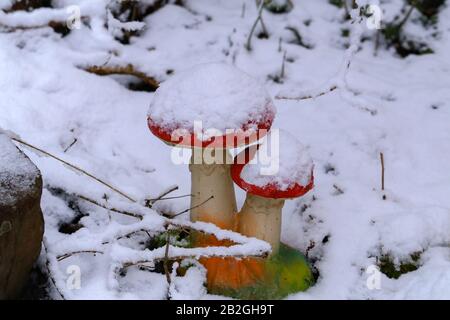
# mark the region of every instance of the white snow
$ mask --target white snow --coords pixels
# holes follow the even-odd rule
[[[175,129],[184,129],[194,133],[194,123],[199,122],[204,131],[219,130],[224,135],[227,129],[233,130],[244,129],[246,124],[258,124],[266,121],[268,114],[275,114],[275,109],[271,99],[264,87],[257,81],[248,75],[234,67],[223,63],[209,63],[199,65],[181,73],[175,75],[167,81],[163,82],[156,92],[152,100],[148,114],[151,119],[160,127],[169,132]],[[211,138],[206,135],[206,139]]]
[[[306,186],[310,182],[313,163],[306,147],[291,134],[283,130],[277,130],[275,129],[266,136],[261,143],[251,162],[245,165],[241,173],[241,178],[248,183],[263,188],[269,185],[276,185],[279,191],[284,191],[297,185]]]
[[[303,252],[314,243],[308,254],[320,274],[317,283],[306,292],[291,295],[289,299],[398,299],[449,298],[450,276],[450,196],[450,128],[450,66],[448,55],[450,48],[450,7],[443,8],[436,28],[422,29],[416,11],[404,31],[426,41],[436,53],[430,55],[401,57],[381,46],[375,56],[373,40],[367,40],[346,51],[350,39],[341,36],[342,30],[352,26],[342,19],[344,12],[324,0],[295,1],[293,10],[286,14],[273,15],[264,10],[263,17],[270,35],[267,40],[255,37],[262,30],[258,25],[250,53],[244,46],[257,13],[254,1],[185,0],[186,8],[168,4],[145,18],[145,28],[125,46],[106,28],[108,0],[59,0],[54,2],[58,10],[50,14],[46,8],[32,12],[0,14],[0,24],[8,26],[6,33],[0,30],[0,126],[17,133],[24,139],[77,165],[118,187],[138,200],[155,197],[174,183],[180,187],[174,195],[186,195],[191,191],[188,165],[176,165],[171,162],[171,150],[152,136],[147,127],[147,109],[155,97],[154,93],[130,91],[111,77],[101,77],[82,71],[83,67],[95,65],[132,65],[164,84],[203,63],[220,62],[235,66],[264,86],[272,97],[281,92],[293,96],[322,93],[323,84],[339,84],[340,88],[314,99],[300,100],[274,100],[278,110],[273,129],[282,128],[306,145],[314,163],[315,188],[308,194],[283,206],[282,241]],[[83,270],[80,290],[65,290],[70,299],[165,299],[169,290],[164,275],[130,267],[125,277],[117,279],[110,253],[111,246],[100,243],[148,222],[155,234],[162,229],[164,222],[153,209],[143,212],[149,220],[140,221],[79,201],[83,228],[72,234],[59,233],[60,224],[71,222],[78,214],[58,188],[95,199],[111,206],[132,210],[141,210],[85,176],[76,174],[53,160],[25,150],[42,172],[45,186],[42,201],[49,254],[42,253],[40,263],[44,271],[47,257],[60,289],[65,289],[68,265],[76,264]],[[417,270],[404,274],[398,279],[389,279],[382,274],[379,288],[371,289],[367,286],[368,270],[382,254],[389,254],[396,263],[407,261],[415,252],[422,252]],[[89,23],[63,37],[47,27],[12,30],[16,26],[33,26],[66,17],[65,6],[80,5],[82,16],[89,18]],[[200,270],[190,272],[183,281],[177,277],[172,292],[175,298],[203,299],[216,298],[206,294],[203,285],[204,277]],[[248,113],[236,115],[221,109],[224,113],[203,127],[218,125],[219,129],[244,120]],[[141,252],[149,236],[139,233],[129,239],[121,239],[118,245]],[[173,214],[189,207],[188,197],[164,201],[163,213]],[[401,10],[402,0],[380,1],[387,22]],[[74,249],[95,249],[103,251],[103,255],[82,254],[58,262],[56,256]],[[307,49],[292,42],[294,38],[287,25],[296,27],[313,49]],[[380,151],[384,153],[386,190],[381,191]],[[279,75],[286,50],[285,78],[279,83],[270,80]],[[375,31],[367,29],[364,22],[360,26],[364,37],[372,37]],[[236,187],[239,206],[244,202],[245,192]],[[187,120],[198,118],[184,108],[182,112]],[[195,93],[212,86],[206,77],[206,84]],[[352,66],[347,70],[343,66],[350,57]],[[186,214],[176,219],[183,223],[189,218]],[[169,113],[161,116],[173,119],[177,116]],[[212,88],[224,93],[229,88]],[[53,289],[51,298],[60,298]],[[242,5],[245,1],[246,9],[242,18]],[[257,98],[266,101],[263,93]]]

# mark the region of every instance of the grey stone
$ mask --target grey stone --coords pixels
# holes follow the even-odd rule
[[[38,169],[25,154],[15,147],[8,137],[0,131],[0,299],[13,299],[19,296],[28,279],[30,271],[41,250],[41,245],[44,229],[44,223],[40,205],[42,190],[42,178]]]

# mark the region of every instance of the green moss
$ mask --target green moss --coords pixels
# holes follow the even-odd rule
[[[335,6],[339,8],[342,8],[344,4],[344,2],[343,2],[344,0],[329,0],[329,2],[330,4]]]
[[[378,266],[379,266],[381,272],[391,279],[398,279],[401,275],[417,270],[420,264],[421,252],[417,252],[410,255],[410,259],[403,261],[398,265],[394,263],[393,258],[389,255],[382,255],[379,260]]]

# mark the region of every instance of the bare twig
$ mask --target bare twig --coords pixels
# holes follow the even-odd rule
[[[165,191],[157,197],[153,199],[146,199],[145,201],[145,205],[150,208],[154,205],[153,204],[160,200],[162,200],[164,196],[165,196],[179,189],[179,186],[175,185],[177,186],[174,186]]]
[[[91,178],[110,189],[115,192],[128,199],[129,201],[136,202],[132,197],[126,194],[115,187],[104,181],[90,173],[89,173],[83,169],[79,168],[79,167],[68,162],[42,149],[28,143],[16,137],[11,137],[11,139],[21,144],[30,148],[58,161],[71,168],[77,171],[82,173],[87,176]]]
[[[287,52],[288,51],[284,51],[283,58],[282,57],[282,62],[280,74],[280,80],[283,80],[285,76],[285,68]]]
[[[78,139],[76,138],[74,138],[73,142],[68,146],[65,148],[63,152],[65,153],[78,142]]]
[[[207,199],[201,203],[195,206],[191,207],[176,214],[170,217],[173,218],[174,218],[180,215],[190,211],[191,210],[195,209],[203,205],[215,197],[213,195],[211,196]]]
[[[55,289],[63,300],[67,300],[66,299],[64,295],[60,290],[56,283],[56,281],[53,276],[50,269],[50,261],[48,257],[49,255],[47,247],[44,240],[43,245],[46,255],[46,267],[48,275]]]
[[[258,12],[257,18],[252,26],[251,30],[248,37],[247,42],[245,46],[248,51],[250,51],[252,50],[251,41],[254,32],[259,21],[261,20],[262,12],[264,5],[264,0],[262,0],[259,7]]]
[[[407,21],[411,15],[415,8],[414,5],[411,5],[409,9],[404,17],[398,25],[398,29],[401,29]]]
[[[88,198],[82,195],[78,195],[78,193],[76,196],[83,200],[100,207],[107,210],[117,213],[125,215],[136,218],[142,221],[143,217],[141,214],[129,212],[127,211],[121,210],[114,208],[107,207],[107,206],[100,203],[95,200]]]
[[[267,253],[262,254],[246,255],[240,255],[242,254],[234,255],[230,255],[218,253],[211,253],[213,254],[203,255],[197,255],[195,256],[202,257],[216,257],[223,258],[232,257],[238,259],[243,259],[256,257],[257,258],[263,258],[267,257]],[[165,257],[160,258],[156,257],[155,259],[151,260],[143,260],[135,262],[124,263],[124,268],[128,268],[134,266],[146,266],[146,264],[150,263],[154,263],[154,261],[160,261],[165,259]],[[180,260],[192,258],[194,256],[184,255],[178,255],[176,256],[168,256],[169,260]],[[222,247],[217,247],[220,248],[224,248]]]
[[[85,71],[99,75],[103,76],[106,75],[120,74],[125,75],[130,75],[134,76],[138,78],[147,84],[152,90],[156,90],[159,86],[159,82],[153,78],[140,71],[136,70],[134,66],[130,64],[126,66],[91,66],[84,69]]]
[[[337,89],[339,87],[336,85],[332,85],[327,88],[326,88],[322,91],[316,94],[312,94],[308,95],[293,97],[281,95],[277,95],[275,98],[275,99],[286,100],[301,100],[314,99],[322,96]]]
[[[384,194],[385,188],[385,169],[384,156],[383,152],[380,152],[381,171],[381,189],[383,192]],[[386,196],[387,195],[383,194],[383,200],[386,200]]]
[[[98,254],[103,254],[105,253],[101,251],[91,250],[79,250],[81,251],[77,251],[66,253],[57,257],[57,260],[60,261],[61,261],[70,257],[71,256],[78,254],[86,253],[90,253],[95,255]]]
[[[165,250],[164,260],[163,264],[166,277],[166,279],[169,285],[171,284],[171,278],[169,268],[169,257],[170,239],[170,233],[171,232],[167,231],[166,241],[166,245]]]

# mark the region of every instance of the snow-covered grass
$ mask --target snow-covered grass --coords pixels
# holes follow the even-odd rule
[[[450,196],[450,78],[449,49],[450,7],[442,8],[438,22],[439,38],[426,37],[434,54],[401,58],[393,51],[380,47],[375,57],[373,41],[364,41],[351,56],[351,68],[343,69],[343,62],[352,52],[345,50],[348,38],[342,36],[342,29],[352,27],[342,19],[344,12],[324,0],[295,1],[291,13],[276,15],[263,11],[263,19],[269,33],[269,39],[256,37],[261,30],[257,27],[250,52],[245,47],[247,37],[258,13],[253,0],[185,0],[185,6],[167,5],[144,18],[145,28],[127,46],[114,39],[115,31],[105,29],[107,0],[54,0],[57,11],[45,8],[30,12],[0,13],[0,24],[8,26],[0,35],[0,126],[18,134],[25,140],[79,166],[125,191],[140,203],[146,198],[153,198],[174,184],[179,185],[178,195],[190,193],[190,180],[187,166],[171,164],[171,148],[152,136],[147,127],[146,114],[154,93],[130,91],[114,78],[98,76],[82,70],[88,66],[130,65],[161,82],[200,63],[221,62],[232,64],[264,83],[273,98],[279,93],[294,95],[319,93],[331,83],[340,87],[314,99],[298,100],[274,99],[278,112],[273,127],[285,129],[306,145],[315,165],[315,189],[302,198],[286,202],[283,213],[282,241],[308,254],[320,274],[317,283],[306,292],[290,295],[292,299],[336,298],[341,299],[450,298]],[[42,171],[45,185],[42,202],[46,223],[46,242],[51,267],[57,283],[64,287],[69,266],[76,265],[82,270],[81,289],[70,291],[66,297],[76,299],[164,299],[170,289],[172,298],[210,299],[203,286],[205,271],[199,266],[191,268],[184,278],[176,277],[169,288],[165,275],[131,267],[117,282],[110,254],[74,255],[58,262],[55,256],[66,251],[97,248],[110,230],[122,230],[137,221],[82,201],[74,201],[70,194],[78,194],[133,210],[134,206],[86,176],[77,174],[51,159],[26,151]],[[382,273],[379,289],[366,286],[371,275],[365,271],[386,255],[396,264],[407,262],[418,252],[420,256],[417,269],[392,280]],[[63,37],[48,27],[16,28],[45,25],[51,19],[63,19],[67,14],[65,6],[79,4],[82,15],[89,17],[89,23]],[[162,220],[155,212],[176,213],[189,207],[189,197],[157,202],[149,216],[156,231]],[[59,232],[61,224],[72,222],[77,215],[84,227],[71,234]],[[399,11],[399,0],[381,1],[387,19]],[[296,44],[294,35],[286,26],[296,28],[312,49]],[[409,22],[404,30],[419,37],[428,32]],[[380,152],[384,153],[386,189],[381,191]],[[246,195],[236,187],[239,205]],[[373,32],[362,25],[363,36],[373,36]],[[187,222],[187,213],[175,219]],[[58,299],[58,292],[51,290],[50,296]],[[280,77],[285,51],[284,74]],[[135,236],[145,242],[146,234]],[[131,250],[143,249],[134,243]],[[46,252],[41,260],[44,269]]]

